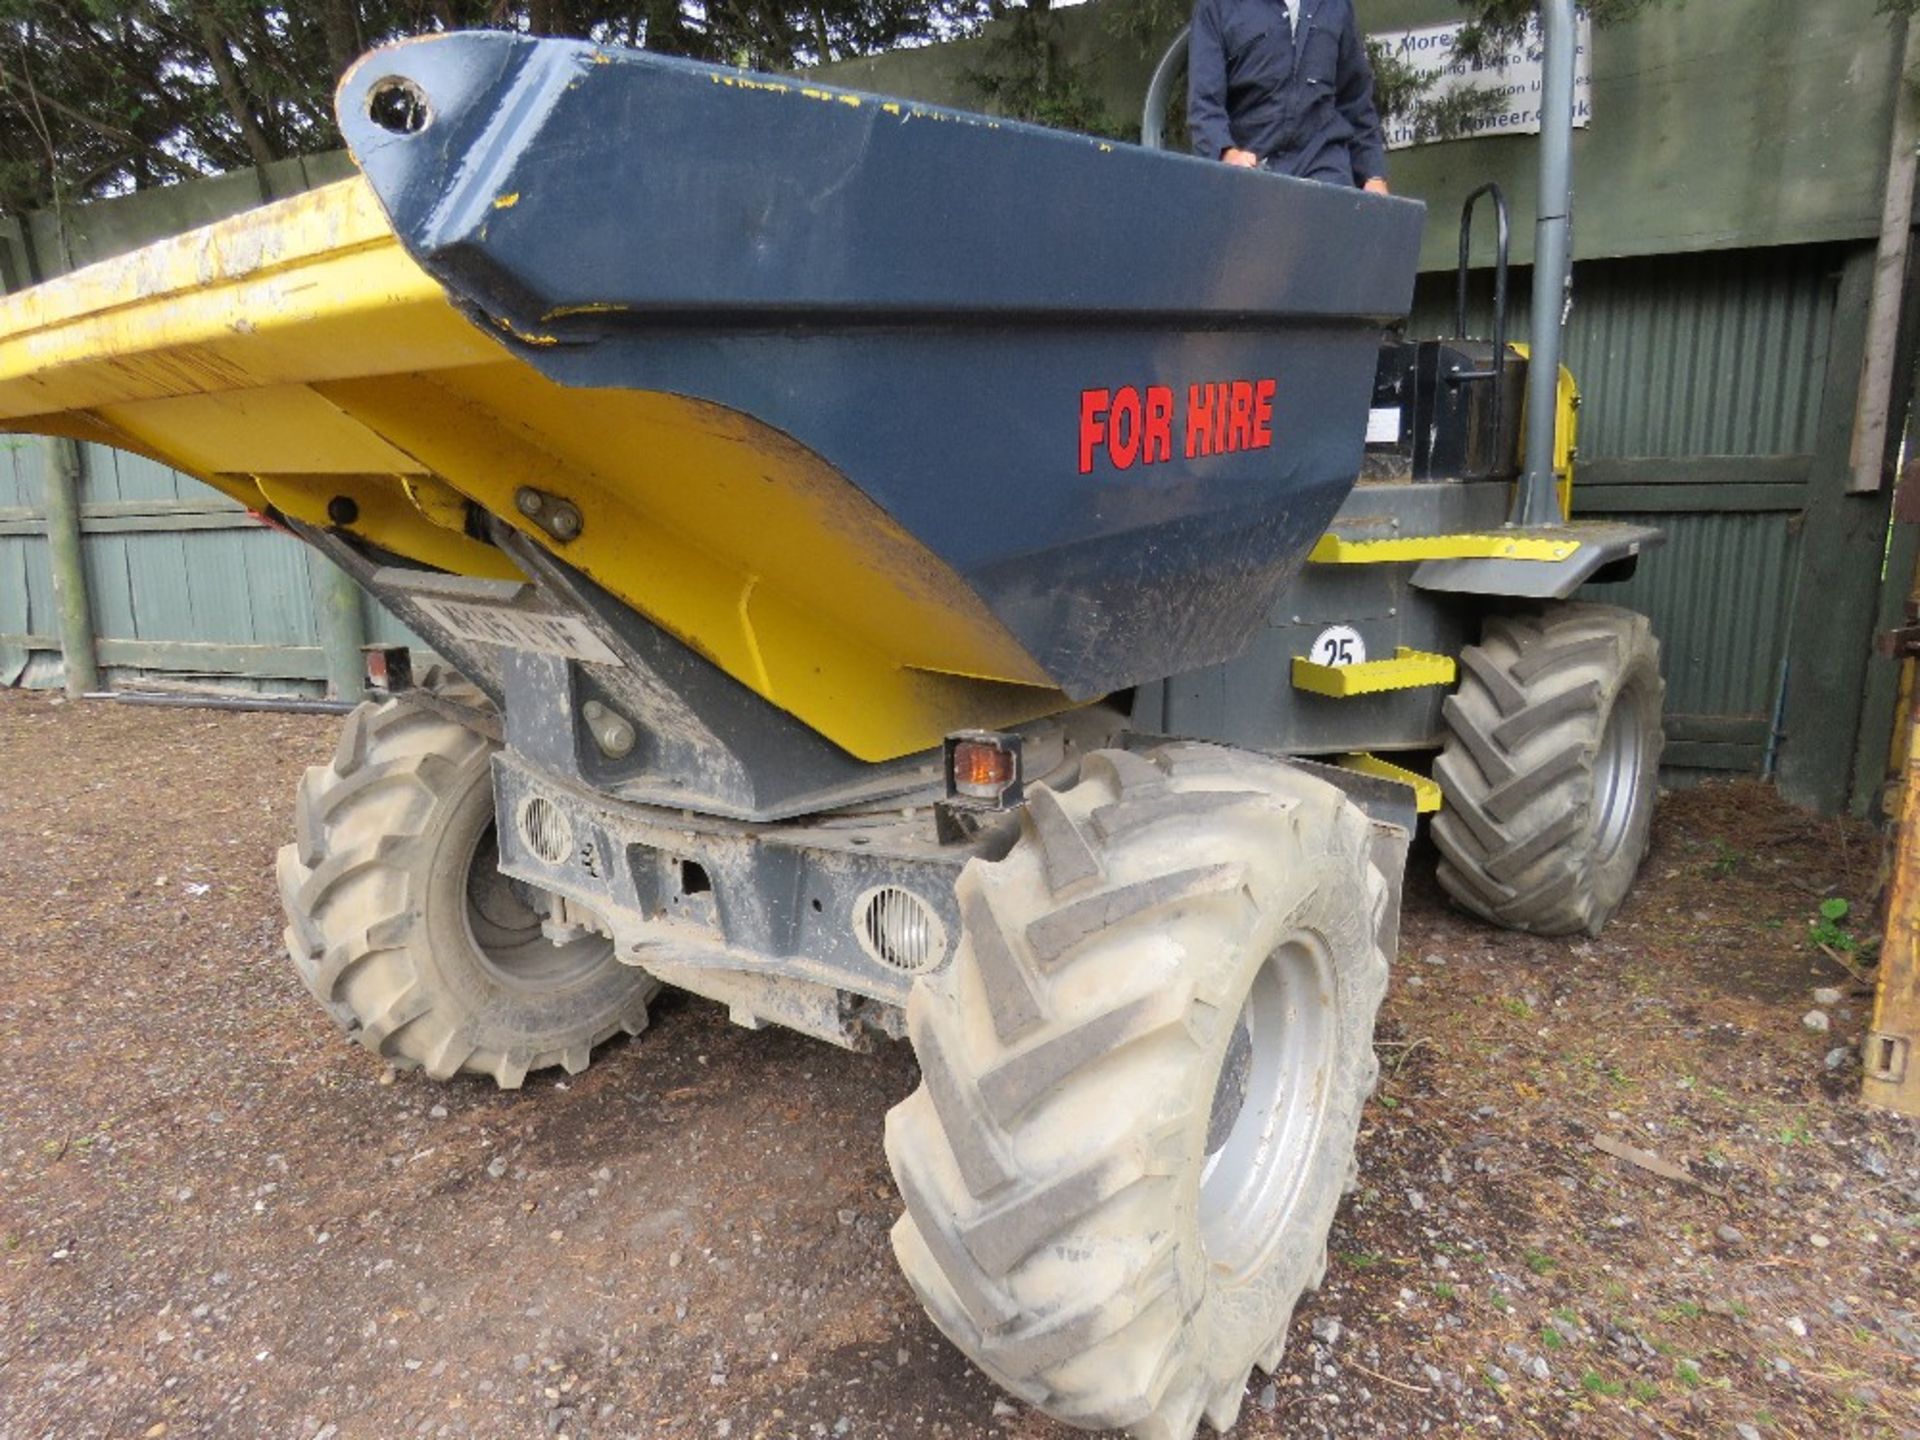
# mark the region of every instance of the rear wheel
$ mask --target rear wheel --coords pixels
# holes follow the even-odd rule
[[[1371,1033],[1386,981],[1391,889],[1371,860],[1371,825],[1338,790],[1293,768],[1215,747],[1177,744],[1148,756],[1098,751],[1073,789],[1031,791],[1022,841],[1000,863],[970,862],[958,884],[964,931],[953,965],[916,983],[907,1014],[924,1081],[887,1119],[887,1152],[906,1205],[893,1237],[901,1266],[939,1328],[997,1382],[1060,1419],[1161,1440],[1187,1440],[1203,1415],[1222,1430],[1237,1416],[1251,1366],[1277,1366],[1296,1301],[1324,1275],[1326,1237],[1351,1170],[1360,1111],[1377,1075]]]
[[[556,945],[542,929],[550,897],[501,875],[497,866],[489,740],[418,700],[403,698],[362,705],[349,716],[331,765],[308,769],[296,797],[296,840],[278,854],[289,953],[308,988],[349,1035],[397,1065],[422,1068],[439,1080],[461,1073],[485,1074],[504,1088],[517,1088],[529,1072],[557,1064],[579,1072],[603,1039],[644,1029],[655,981],[616,960],[611,941],[589,931]]]
[[[1462,683],[1443,708],[1450,735],[1435,770],[1445,801],[1431,831],[1443,857],[1437,876],[1448,895],[1463,907],[1502,926],[1546,935],[1597,934],[1624,901],[1647,847],[1657,790],[1663,694],[1658,643],[1645,616],[1611,606],[1565,603],[1544,607],[1538,614],[1490,616],[1480,645],[1462,651]]]

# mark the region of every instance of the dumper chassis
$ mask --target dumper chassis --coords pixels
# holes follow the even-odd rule
[[[936,1325],[1004,1388],[1066,1422],[1170,1440],[1234,1423],[1251,1370],[1277,1367],[1295,1306],[1316,1286],[1378,1068],[1370,1038],[1397,945],[1401,877],[1420,811],[1431,811],[1447,893],[1487,919],[1548,934],[1595,933],[1620,904],[1646,845],[1660,745],[1659,651],[1643,618],[1572,595],[1632,570],[1655,532],[1567,521],[1574,397],[1556,362],[1565,211],[1543,203],[1531,365],[1504,337],[1505,210],[1491,340],[1466,338],[1466,234],[1456,337],[1405,341],[1420,207],[882,99],[572,43],[460,34],[376,51],[342,81],[338,114],[365,177],[0,303],[0,423],[134,448],[195,472],[327,555],[426,641],[438,658],[416,678],[406,650],[369,655],[378,696],[348,717],[332,761],[306,772],[278,873],[294,967],[336,1024],[393,1064],[515,1087],[548,1066],[579,1072],[610,1037],[641,1032],[663,984],[850,1049],[909,1039],[921,1082],[886,1118],[886,1151],[903,1199],[894,1253]],[[1550,116],[1571,97],[1570,6],[1548,5]],[[1134,195],[1212,231],[1140,229]],[[1258,263],[1219,263],[1247,235],[1293,237]],[[999,263],[1003,227],[1032,236],[1027,264]],[[1437,752],[1430,778],[1385,757]]]

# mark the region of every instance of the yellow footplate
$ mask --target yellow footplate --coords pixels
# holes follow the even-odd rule
[[[1417,812],[1421,814],[1435,813],[1442,808],[1442,788],[1435,780],[1366,752],[1353,752],[1340,757],[1336,763],[1344,768],[1406,785],[1414,791]]]
[[[1296,655],[1292,661],[1292,683],[1295,688],[1330,697],[1339,698],[1403,689],[1451,685],[1456,677],[1456,661],[1449,656],[1399,646],[1394,658],[1343,665],[1324,665]]]

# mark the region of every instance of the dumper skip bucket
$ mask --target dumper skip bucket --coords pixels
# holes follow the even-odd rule
[[[755,691],[859,757],[880,760],[926,747],[960,725],[1005,724],[1228,657],[1241,646],[1333,515],[1358,472],[1379,337],[1410,305],[1422,206],[1107,141],[637,52],[476,32],[403,43],[366,56],[340,87],[339,119],[364,176],[81,271],[0,302],[0,426],[100,440],[158,457],[260,508],[338,530],[388,555],[462,574],[513,575],[478,511],[517,526]]]

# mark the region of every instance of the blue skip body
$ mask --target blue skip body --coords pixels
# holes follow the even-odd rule
[[[1242,646],[1355,482],[1381,330],[1409,309],[1423,206],[1068,134],[642,53],[492,34],[462,34],[399,45],[368,58],[343,84],[338,108],[353,151],[414,258],[529,364],[562,385],[666,391],[752,415],[818,454],[961,576],[1063,691],[1082,699],[1228,657]],[[1165,434],[1145,428],[1154,406],[1165,411]],[[1083,456],[1083,428],[1108,427]],[[1188,424],[1205,410],[1205,444]]]

